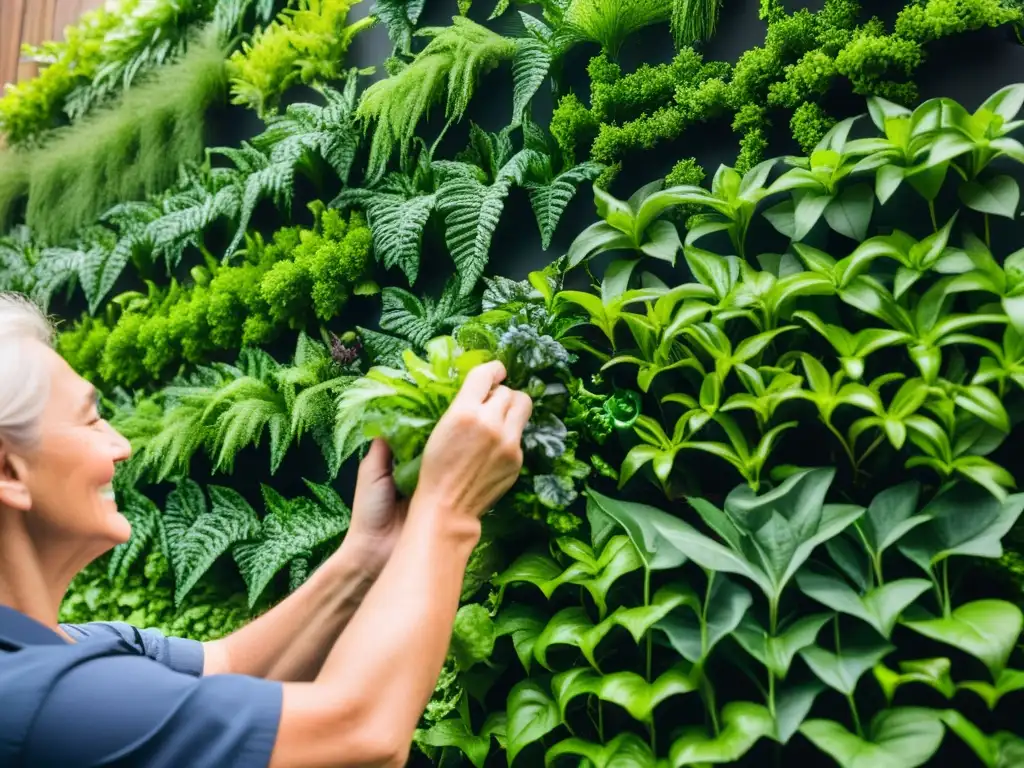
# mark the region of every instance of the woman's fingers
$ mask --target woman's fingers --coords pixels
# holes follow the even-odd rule
[[[517,435],[521,435],[532,414],[533,404],[532,399],[524,393],[520,392],[513,392],[510,405],[507,415],[506,423],[508,427],[514,430]]]
[[[453,406],[478,406],[486,401],[492,391],[506,376],[505,366],[499,361],[492,361],[473,368],[466,376],[460,389],[453,401]]]

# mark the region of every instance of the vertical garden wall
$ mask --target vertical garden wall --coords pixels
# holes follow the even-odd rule
[[[382,435],[392,447],[402,492],[412,493],[425,440],[470,367],[496,357],[535,402],[520,481],[489,515],[468,572],[448,660],[418,733],[413,763],[446,766],[966,765],[1024,766],[1021,560],[1024,390],[1024,253],[1019,220],[1024,92],[1021,6],[1009,0],[914,0],[909,3],[755,0],[557,0],[536,4],[486,0],[125,0],[88,15],[38,54],[47,65],[0,98],[0,288],[28,293],[60,320],[58,351],[103,392],[106,416],[133,444],[133,458],[118,469],[117,497],[134,535],[75,581],[62,609],[65,620],[120,619],[206,640],[227,633],[298,586],[346,534],[355,468],[368,438]]]

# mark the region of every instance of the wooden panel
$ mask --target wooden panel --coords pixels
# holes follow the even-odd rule
[[[25,6],[28,0],[0,0],[0,86],[16,80],[21,39],[21,32]]]
[[[57,0],[55,7],[50,35],[51,39],[61,39],[65,28],[75,22],[82,13],[101,4],[103,0],[96,0],[95,2],[79,0]]]
[[[55,0],[32,0],[27,4],[22,26],[21,43],[38,44],[48,39],[52,39],[53,17],[55,6]],[[18,75],[19,80],[34,77],[38,71],[38,65],[27,62],[19,62]]]

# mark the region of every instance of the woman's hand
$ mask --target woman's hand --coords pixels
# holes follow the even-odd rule
[[[343,543],[337,554],[337,558],[350,558],[368,572],[375,575],[384,567],[401,533],[408,508],[408,500],[399,499],[392,476],[392,458],[390,450],[383,439],[376,439],[360,464],[354,496],[352,519]]]
[[[501,385],[506,375],[504,365],[495,361],[474,368],[467,376],[458,394],[431,434],[424,451],[414,503],[418,507],[438,507],[456,518],[477,519],[490,509],[515,483],[523,464],[522,435],[532,412],[533,404],[529,396]]]

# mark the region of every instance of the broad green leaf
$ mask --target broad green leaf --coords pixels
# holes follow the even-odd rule
[[[732,635],[746,651],[772,672],[775,677],[781,680],[785,679],[795,655],[803,649],[813,644],[824,625],[832,618],[832,614],[815,614],[799,618],[773,638],[748,612],[744,617]]]
[[[594,530],[608,529],[609,518],[627,533],[647,568],[651,570],[675,569],[687,561],[686,556],[672,544],[670,531],[678,521],[660,510],[646,505],[611,498],[587,488],[587,515]]]
[[[595,656],[596,648],[612,629],[619,626],[628,632],[638,644],[653,626],[667,617],[669,613],[685,603],[689,605],[695,610],[699,609],[699,601],[695,593],[685,584],[670,584],[661,588],[656,592],[649,605],[642,605],[631,607],[619,607],[610,615],[591,629],[582,637],[580,647],[587,659],[596,670],[601,668]]]
[[[717,737],[709,737],[704,729],[699,727],[687,727],[670,748],[670,764],[675,768],[692,765],[712,764],[717,765],[734,763],[741,758],[763,737],[772,735],[775,730],[774,720],[766,707],[748,702],[731,702],[722,710],[721,719],[723,725]]]
[[[795,205],[794,212],[794,228],[793,239],[798,241],[804,239],[819,220],[826,208],[833,200],[832,194],[800,190],[794,192]]]
[[[568,607],[555,614],[540,633],[535,642],[533,650],[534,656],[541,665],[550,670],[550,666],[547,658],[548,649],[554,645],[568,645],[579,648],[585,636],[594,626],[584,609],[579,607]]]
[[[816,676],[829,687],[847,696],[852,696],[861,677],[896,648],[888,643],[864,647],[845,647],[837,654],[813,645],[800,651],[801,656]]]
[[[501,637],[507,635],[511,637],[516,653],[526,672],[529,673],[534,653],[535,643],[546,625],[546,618],[535,607],[522,603],[514,603],[500,612],[494,622],[496,637]]]
[[[848,187],[828,204],[824,212],[826,220],[831,228],[837,232],[858,242],[865,240],[873,211],[874,193],[869,184],[861,183]]]
[[[898,708],[881,711],[872,721],[866,739],[849,732],[841,724],[827,720],[810,720],[801,725],[800,731],[825,754],[830,756],[843,768],[916,768],[926,763],[938,750],[944,734],[944,728],[932,710],[913,708]]]
[[[506,723],[506,716],[504,712],[496,712],[489,715],[479,734],[473,734],[460,717],[442,720],[428,730],[418,731],[414,739],[418,743],[434,747],[455,747],[465,754],[476,768],[483,768],[491,748],[491,737],[505,731]]]
[[[945,643],[974,656],[984,663],[995,681],[1005,668],[1010,655],[1016,646],[1021,632],[1024,627],[1024,615],[1017,606],[1003,600],[979,600],[961,606],[953,610],[950,616],[926,620],[904,622],[907,627],[934,640]]]
[[[915,600],[932,586],[930,581],[923,579],[905,579],[889,583],[871,590],[864,596],[859,595],[842,580],[834,576],[805,570],[797,574],[796,581],[802,592],[831,609],[854,616],[871,625],[886,639],[890,638],[894,627],[902,612]]]
[[[524,680],[513,687],[509,694],[507,704],[507,749],[509,766],[513,765],[516,757],[524,748],[537,741],[559,726],[562,722],[557,704],[540,684],[533,680]]]
[[[818,695],[825,690],[825,686],[815,680],[797,685],[792,685],[776,689],[776,711],[774,739],[782,744],[787,744],[805,720]]]
[[[948,699],[952,699],[957,691],[951,677],[951,663],[947,657],[921,660],[900,662],[900,673],[896,673],[881,663],[875,666],[873,673],[886,697],[887,702],[891,707],[897,688],[909,683],[921,683],[929,686]]]
[[[884,490],[873,498],[864,517],[856,525],[862,532],[871,551],[879,555],[913,529],[930,519],[927,515],[914,515],[920,494],[920,485],[915,482],[907,482]]]
[[[1004,696],[1020,690],[1024,690],[1024,671],[1009,669],[1002,669],[994,685],[983,681],[968,681],[957,684],[957,688],[969,690],[975,693],[983,699],[990,710],[994,710],[999,700]]]
[[[959,483],[943,491],[920,513],[930,519],[903,538],[899,546],[900,551],[923,569],[928,570],[935,564],[953,556],[967,556],[993,558],[1001,557],[1003,553],[1001,541],[1024,511],[1024,494],[1010,495],[1003,504],[984,489],[969,483]],[[964,510],[970,510],[970,514],[964,514]]]
[[[597,744],[574,737],[558,742],[547,751],[544,764],[549,767],[556,764],[558,758],[568,755],[588,760],[597,768],[653,768],[659,765],[648,743],[635,734],[628,732],[620,732],[604,745]]]
[[[546,598],[550,598],[556,588],[565,581],[561,578],[564,572],[563,568],[547,555],[535,552],[527,552],[520,556],[504,571],[492,579],[492,583],[502,591],[511,583],[529,583],[539,588]]]
[[[714,579],[706,610],[707,632],[702,636],[700,619],[696,611],[675,611],[664,618],[655,625],[654,629],[664,634],[666,640],[684,659],[696,664],[707,658],[719,641],[733,632],[754,602],[748,590],[736,584],[723,574],[711,573],[708,577]]]
[[[646,723],[652,722],[654,710],[662,702],[674,696],[697,691],[698,676],[687,664],[677,664],[649,683],[640,675],[634,672],[626,671],[603,675],[586,668],[576,668],[555,675],[552,681],[552,690],[559,705],[563,720],[570,701],[580,695],[594,695],[603,701],[613,703],[625,709],[633,719]]]
[[[969,181],[962,184],[959,191],[960,200],[969,208],[984,213],[1014,219],[1017,213],[1020,200],[1020,191],[1017,181],[1010,176],[998,175],[982,182],[976,181]]]

